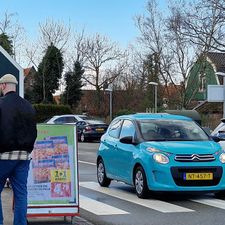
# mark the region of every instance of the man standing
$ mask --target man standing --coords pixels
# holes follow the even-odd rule
[[[16,77],[10,74],[7,74],[0,78],[0,91],[4,96],[0,100],[0,193],[2,192],[7,178],[9,178],[14,195],[14,225],[26,225],[27,221],[26,217],[27,211],[27,181],[30,159],[30,154],[32,151],[37,134],[35,116],[35,112],[30,103],[19,96],[16,92],[16,86],[18,83]],[[0,225],[3,225],[3,219],[2,204],[0,200]]]

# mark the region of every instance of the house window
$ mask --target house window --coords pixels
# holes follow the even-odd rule
[[[199,92],[205,92],[206,90],[206,77],[205,73],[201,73],[199,77]]]

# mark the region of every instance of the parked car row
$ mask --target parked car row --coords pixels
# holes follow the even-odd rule
[[[100,140],[101,136],[105,133],[108,127],[108,125],[104,122],[103,121],[94,119],[86,115],[75,115],[70,114],[66,115],[58,115],[54,116],[45,122],[48,124],[69,124],[76,125],[77,129],[77,134],[78,140],[82,142],[89,141]]]

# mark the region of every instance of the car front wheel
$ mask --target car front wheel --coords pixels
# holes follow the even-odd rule
[[[141,166],[140,166],[136,168],[135,173],[134,182],[136,193],[139,198],[147,198],[149,193],[149,190],[147,184],[146,176],[144,170]]]
[[[215,197],[220,198],[225,198],[225,190],[221,191],[215,193]]]
[[[107,178],[105,170],[105,167],[102,159],[100,159],[97,164],[97,176],[98,184],[99,182],[100,186],[107,187],[110,185],[111,181],[111,179]]]

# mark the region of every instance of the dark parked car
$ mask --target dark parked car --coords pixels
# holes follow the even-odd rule
[[[78,140],[82,142],[88,141],[99,140],[100,140],[101,136],[105,133],[108,127],[108,126],[105,122],[97,120],[86,120],[84,121],[79,121],[76,123],[78,136]]]

